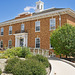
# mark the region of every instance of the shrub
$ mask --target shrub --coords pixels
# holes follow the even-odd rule
[[[19,52],[23,49],[20,47],[13,47],[15,48],[7,49],[4,53],[4,55],[9,57],[10,58],[15,57],[13,56],[17,56],[21,53]]]
[[[32,58],[33,54],[29,53],[31,54],[29,54],[24,57],[28,59]]]
[[[2,71],[0,68],[0,75],[1,75]]]
[[[3,54],[1,54],[0,57],[0,59],[7,59],[9,57]]]
[[[20,62],[16,63],[16,64],[13,69],[13,74],[16,75],[46,75],[46,72],[45,67],[41,62],[34,60],[27,60],[23,61],[21,60]]]
[[[28,54],[31,54],[29,50],[29,48],[25,47],[23,47],[22,50],[21,50],[19,55],[17,56],[25,58]]]
[[[32,56],[32,60],[33,59],[39,60],[38,61],[43,63],[46,67],[49,67],[49,63],[47,58],[41,55],[35,55],[37,56]]]
[[[25,58],[28,54],[31,54],[29,50],[29,48],[23,47],[24,48],[20,47],[13,47],[15,48],[8,49],[4,52],[4,56],[7,56],[9,58],[13,58],[15,56],[21,57]]]
[[[12,73],[12,70],[15,64],[20,61],[20,59],[16,57],[12,58],[8,60],[7,61],[7,65],[5,67],[5,71],[8,73]]]

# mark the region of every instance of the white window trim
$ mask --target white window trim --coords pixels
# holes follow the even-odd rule
[[[51,30],[55,30],[56,28],[56,18],[51,18],[49,21],[52,19],[55,19],[55,29],[51,29],[51,26],[49,24],[50,29],[49,27],[50,32]]]
[[[3,36],[4,35],[4,28],[3,27],[1,29],[3,28],[3,35],[1,35],[1,32],[0,32],[0,36]],[[0,30],[1,31],[1,30]]]
[[[38,31],[36,31],[36,22],[40,22],[41,21],[36,21],[35,24],[35,32],[40,32],[40,30]]]
[[[41,48],[36,48],[36,39],[39,39],[40,41],[40,38],[35,38],[35,49],[39,49]]]
[[[22,29],[22,25],[24,25],[24,29],[22,30],[25,30],[25,24],[21,24],[21,31]]]
[[[12,27],[12,31],[13,29],[13,27],[11,26],[8,27]],[[13,35],[11,34],[7,33],[10,35]]]
[[[0,49],[1,47],[1,41],[3,41],[2,39],[0,42]]]
[[[13,41],[12,40],[8,40],[8,49],[9,47],[9,41]]]

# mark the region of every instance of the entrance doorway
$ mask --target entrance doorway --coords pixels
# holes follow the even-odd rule
[[[14,34],[15,36],[15,47],[24,47],[22,46],[27,47],[28,43],[28,33],[17,33],[19,34]]]
[[[20,40],[20,47],[23,47],[24,45],[24,39],[22,37]]]

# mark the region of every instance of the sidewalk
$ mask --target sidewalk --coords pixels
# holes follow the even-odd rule
[[[56,58],[50,58],[49,61],[51,63],[52,69],[50,75],[75,75],[75,68],[72,66],[66,63],[61,61],[60,59]],[[54,74],[55,73],[57,74]]]

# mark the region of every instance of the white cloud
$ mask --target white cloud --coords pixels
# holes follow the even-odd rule
[[[36,7],[26,6],[28,7],[24,8],[24,11],[28,12],[29,11],[32,9],[34,9],[35,11]]]

